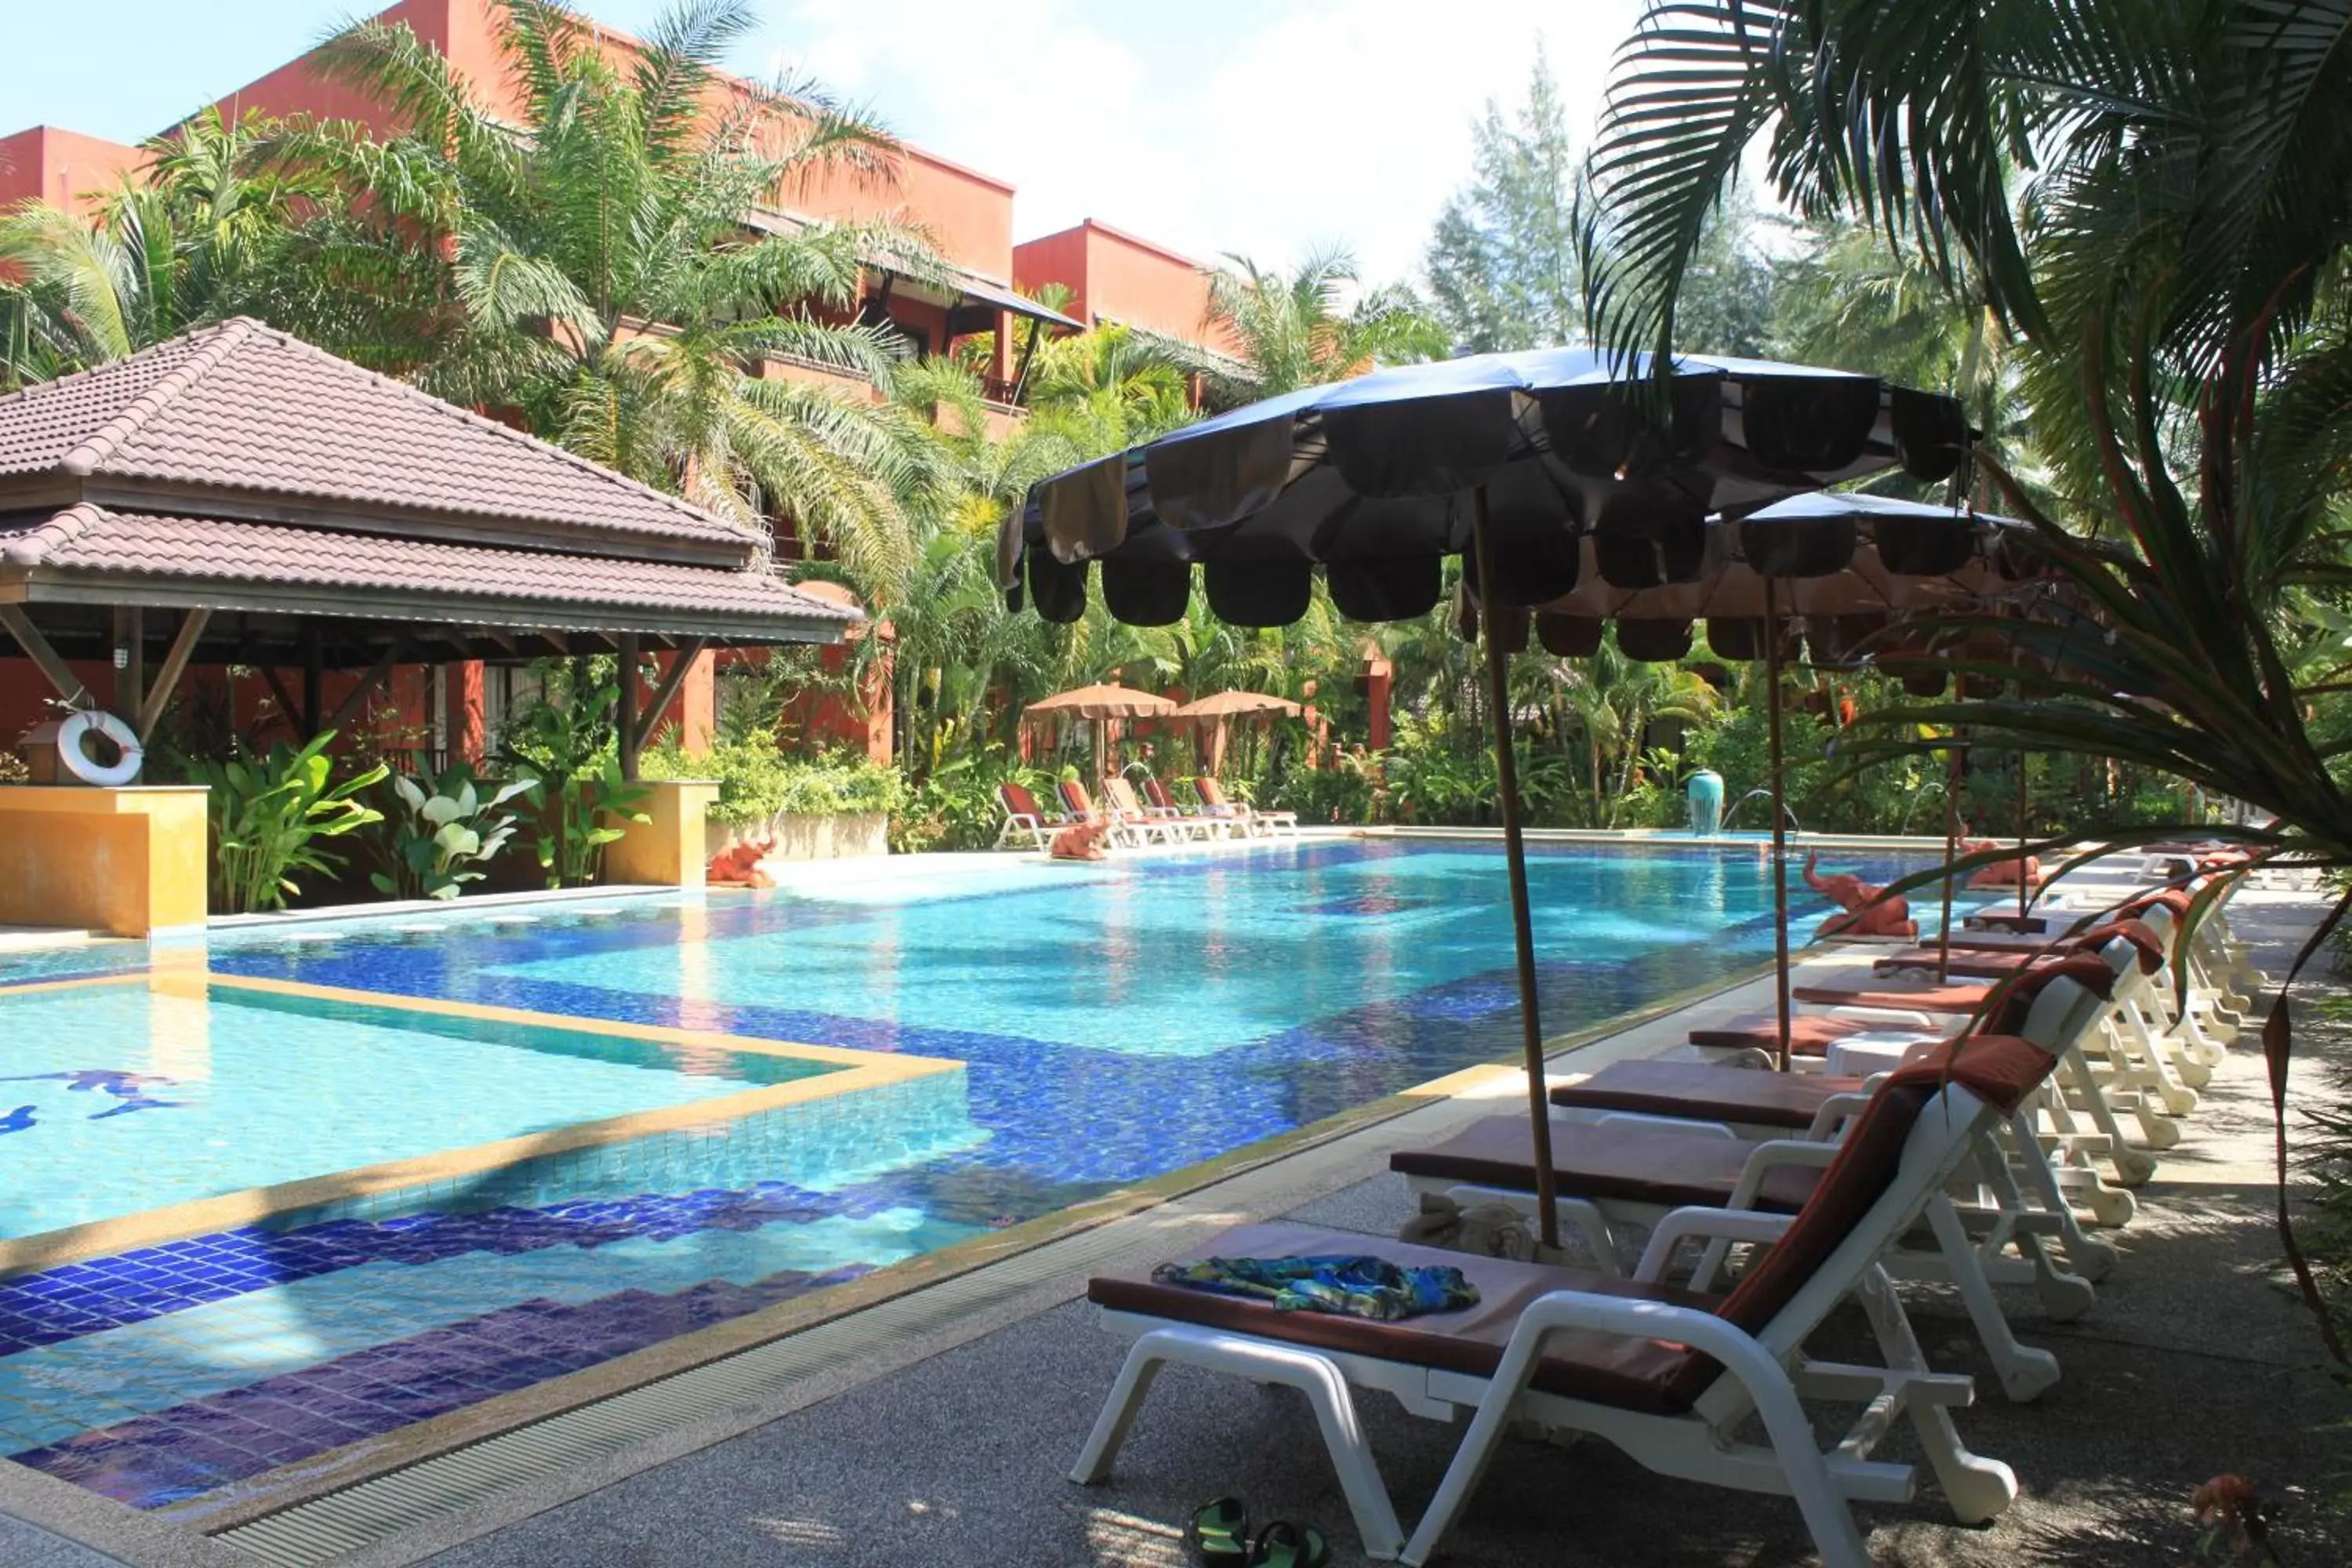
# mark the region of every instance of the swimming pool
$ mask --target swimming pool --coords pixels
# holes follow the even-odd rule
[[[482,1178],[293,1211],[0,1280],[0,1450],[141,1508],[200,1500],[277,1468],[1223,1154],[1469,1065],[1512,1055],[1517,1037],[1500,852],[1489,844],[1418,840],[1295,843],[1071,868],[1012,858],[943,875],[856,876],[779,893],[475,912],[216,937],[205,1024],[221,1110],[246,1131],[171,1166],[218,1182],[404,1156],[410,1103],[450,1108],[445,1145],[648,1109],[678,1116],[754,1086],[743,1054],[568,1054],[455,1028],[386,1046],[382,1017],[321,1018],[313,994],[384,993],[448,1005],[963,1064],[961,1069],[822,1097],[824,1124],[794,1122],[755,1142],[677,1131],[498,1169]],[[1546,1030],[1572,1031],[1748,965],[1771,951],[1767,863],[1746,849],[1574,847],[1530,851]],[[0,1014],[0,1074],[39,1083],[32,1132],[68,1142],[67,1168],[99,1171],[95,1139],[163,1142],[185,1107],[75,1120],[85,1102],[189,1097],[166,1063],[188,1016],[151,1005],[160,989],[79,986],[0,998],[39,1014],[37,1048]],[[87,1194],[63,1180],[13,1197],[8,1224],[44,1229],[123,1204],[122,1184],[94,1176]],[[437,1097],[381,1088],[406,1051],[445,1077]]]

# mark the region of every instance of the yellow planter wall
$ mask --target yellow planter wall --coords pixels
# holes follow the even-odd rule
[[[207,846],[206,790],[201,786],[103,788],[25,785],[0,787],[0,923],[87,929],[121,936],[143,937],[161,931],[202,928],[206,918]]]
[[[706,884],[705,820],[708,810],[717,801],[720,786],[714,781],[667,780],[646,782],[646,795],[639,809],[650,821],[618,823],[626,829],[624,837],[605,847],[601,881],[609,884],[633,884],[700,889]]]

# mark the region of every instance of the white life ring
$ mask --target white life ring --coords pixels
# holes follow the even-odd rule
[[[73,713],[61,722],[56,739],[58,765],[83,784],[101,787],[121,787],[130,784],[138,777],[143,762],[142,747],[134,731],[119,717],[104,710],[85,710]],[[110,766],[99,764],[83,748],[84,739],[93,731],[113,743],[120,751],[119,760]]]

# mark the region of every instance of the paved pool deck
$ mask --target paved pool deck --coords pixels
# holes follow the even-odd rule
[[[1238,1492],[1258,1515],[1313,1521],[1332,1537],[1336,1565],[1364,1562],[1308,1414],[1297,1398],[1178,1369],[1162,1374],[1108,1484],[1083,1489],[1064,1479],[1124,1352],[1081,1299],[1088,1273],[1151,1261],[1232,1223],[1282,1215],[1387,1236],[1411,1209],[1401,1184],[1384,1173],[1390,1150],[1438,1138],[1469,1119],[1524,1106],[1524,1085],[1505,1069],[1474,1069],[1421,1107],[1025,1255],[1017,1279],[964,1310],[652,1440],[437,1518],[334,1562],[443,1568],[730,1568],[735,1564],[1182,1564],[1181,1523],[1203,1499]],[[1938,1366],[1978,1372],[1984,1397],[1958,1419],[1969,1446],[2014,1466],[2025,1494],[2004,1519],[1980,1531],[1950,1524],[1929,1485],[1913,1506],[1862,1510],[1879,1562],[1975,1568],[2036,1563],[2129,1565],[2190,1561],[2189,1491],[2217,1472],[2242,1471],[2287,1504],[2277,1548],[2288,1567],[2352,1560],[2352,1533],[2318,1506],[2352,1452],[2352,1402],[2316,1370],[2317,1344],[2298,1304],[2282,1289],[2270,1220],[2270,1113],[2259,1055],[2247,1047],[2220,1068],[2182,1147],[2168,1153],[2090,1314],[2064,1326],[2042,1321],[2031,1295],[2011,1294],[2021,1337],[2059,1353],[2065,1378],[2035,1405],[2010,1406],[1992,1389],[1956,1302],[1911,1290],[1913,1319]],[[1496,1460],[1444,1560],[1465,1564],[1795,1564],[1811,1558],[1791,1504],[1661,1479],[1589,1441],[1570,1449],[1513,1444]],[[251,1564],[263,1559],[14,1467],[0,1467],[0,1506],[23,1517],[0,1527],[0,1565]],[[1456,1435],[1370,1394],[1360,1405],[1401,1512],[1410,1521],[1436,1487]],[[2319,1018],[2316,1000],[2352,990],[2322,959],[2302,984],[2294,1091],[2304,1104],[2347,1101],[2352,1025]],[[1695,1017],[1769,1005],[1760,981],[1555,1058],[1556,1077],[1675,1050]],[[2268,970],[2281,972],[2320,910],[2314,896],[2247,891],[2231,914]],[[1809,959],[1804,977],[1867,963],[1868,950],[1844,949]]]

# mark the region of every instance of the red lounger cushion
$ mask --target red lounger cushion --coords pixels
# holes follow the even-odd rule
[[[1941,964],[1951,978],[1983,980],[1999,979],[2021,969],[2048,953],[2046,942],[2043,947],[1997,952],[1971,951],[1956,944],[1946,965],[1933,947],[1909,948],[1874,962],[1874,973],[1888,975],[1935,970]]]
[[[1406,1267],[1441,1265],[1459,1268],[1480,1292],[1480,1302],[1465,1309],[1386,1323],[1306,1310],[1277,1312],[1270,1303],[1153,1282],[1148,1275],[1099,1277],[1090,1281],[1087,1297],[1102,1307],[1326,1350],[1478,1376],[1491,1375],[1526,1305],[1547,1291],[1566,1289],[1711,1310],[1717,1299],[1662,1286],[1646,1286],[1598,1271],[1516,1262],[1422,1247],[1357,1233],[1278,1223],[1241,1226],[1215,1236],[1176,1259],[1370,1254]],[[1671,1393],[1696,1354],[1680,1344],[1595,1332],[1567,1331],[1551,1335],[1533,1384],[1544,1392],[1652,1414],[1677,1414],[1690,1402]]]
[[[2020,971],[2012,979],[1988,984],[1932,985],[1906,990],[1875,990],[1811,986],[1797,987],[1792,994],[1797,999],[1822,1005],[1973,1015],[1998,991],[2000,1001],[1980,1032],[2009,1035],[2022,1027],[2025,1015],[2042,988],[2056,978],[2072,979],[2103,998],[2112,994],[2114,973],[2105,959],[2093,952],[2071,952]]]
[[[1692,1045],[1711,1048],[1777,1050],[1779,1038],[1777,1015],[1743,1016],[1715,1026],[1690,1030],[1687,1037]],[[1824,1056],[1830,1042],[1872,1029],[1871,1023],[1795,1014],[1790,1020],[1790,1050],[1795,1056]]]
[[[1983,983],[1956,985],[1922,986],[1909,991],[1858,986],[1850,988],[1821,985],[1795,986],[1791,994],[1794,1000],[1822,1005],[1865,1007],[1933,1013],[1970,1014],[1982,1005],[1990,988]]]
[[[1995,979],[2021,971],[2040,958],[2073,952],[2094,953],[2118,936],[2129,941],[2137,951],[2137,961],[2144,972],[2152,973],[2164,963],[2164,942],[2138,919],[2126,919],[2092,927],[2055,943],[2045,940],[2041,946],[2008,947],[1993,952],[1960,952],[1957,942],[1950,962],[1951,973]],[[1922,944],[1875,961],[1873,968],[1880,973],[1933,967],[1939,962],[1937,948]]]
[[[1864,1082],[1862,1079],[1820,1074],[1736,1069],[1703,1063],[1634,1060],[1612,1064],[1579,1083],[1552,1088],[1549,1097],[1556,1106],[1595,1111],[1612,1111],[1802,1130],[1810,1126],[1822,1106],[1837,1095],[1859,1092]]]
[[[1731,1196],[1754,1145],[1743,1141],[1633,1126],[1561,1124],[1552,1130],[1553,1166],[1560,1194],[1668,1206],[1721,1206]],[[1390,1168],[1407,1176],[1528,1192],[1535,1187],[1532,1132],[1524,1115],[1481,1119],[1440,1144],[1392,1152]],[[1769,1173],[1759,1195],[1759,1206],[1782,1212],[1795,1211],[1811,1194],[1820,1173],[1814,1168],[1789,1167]]]

